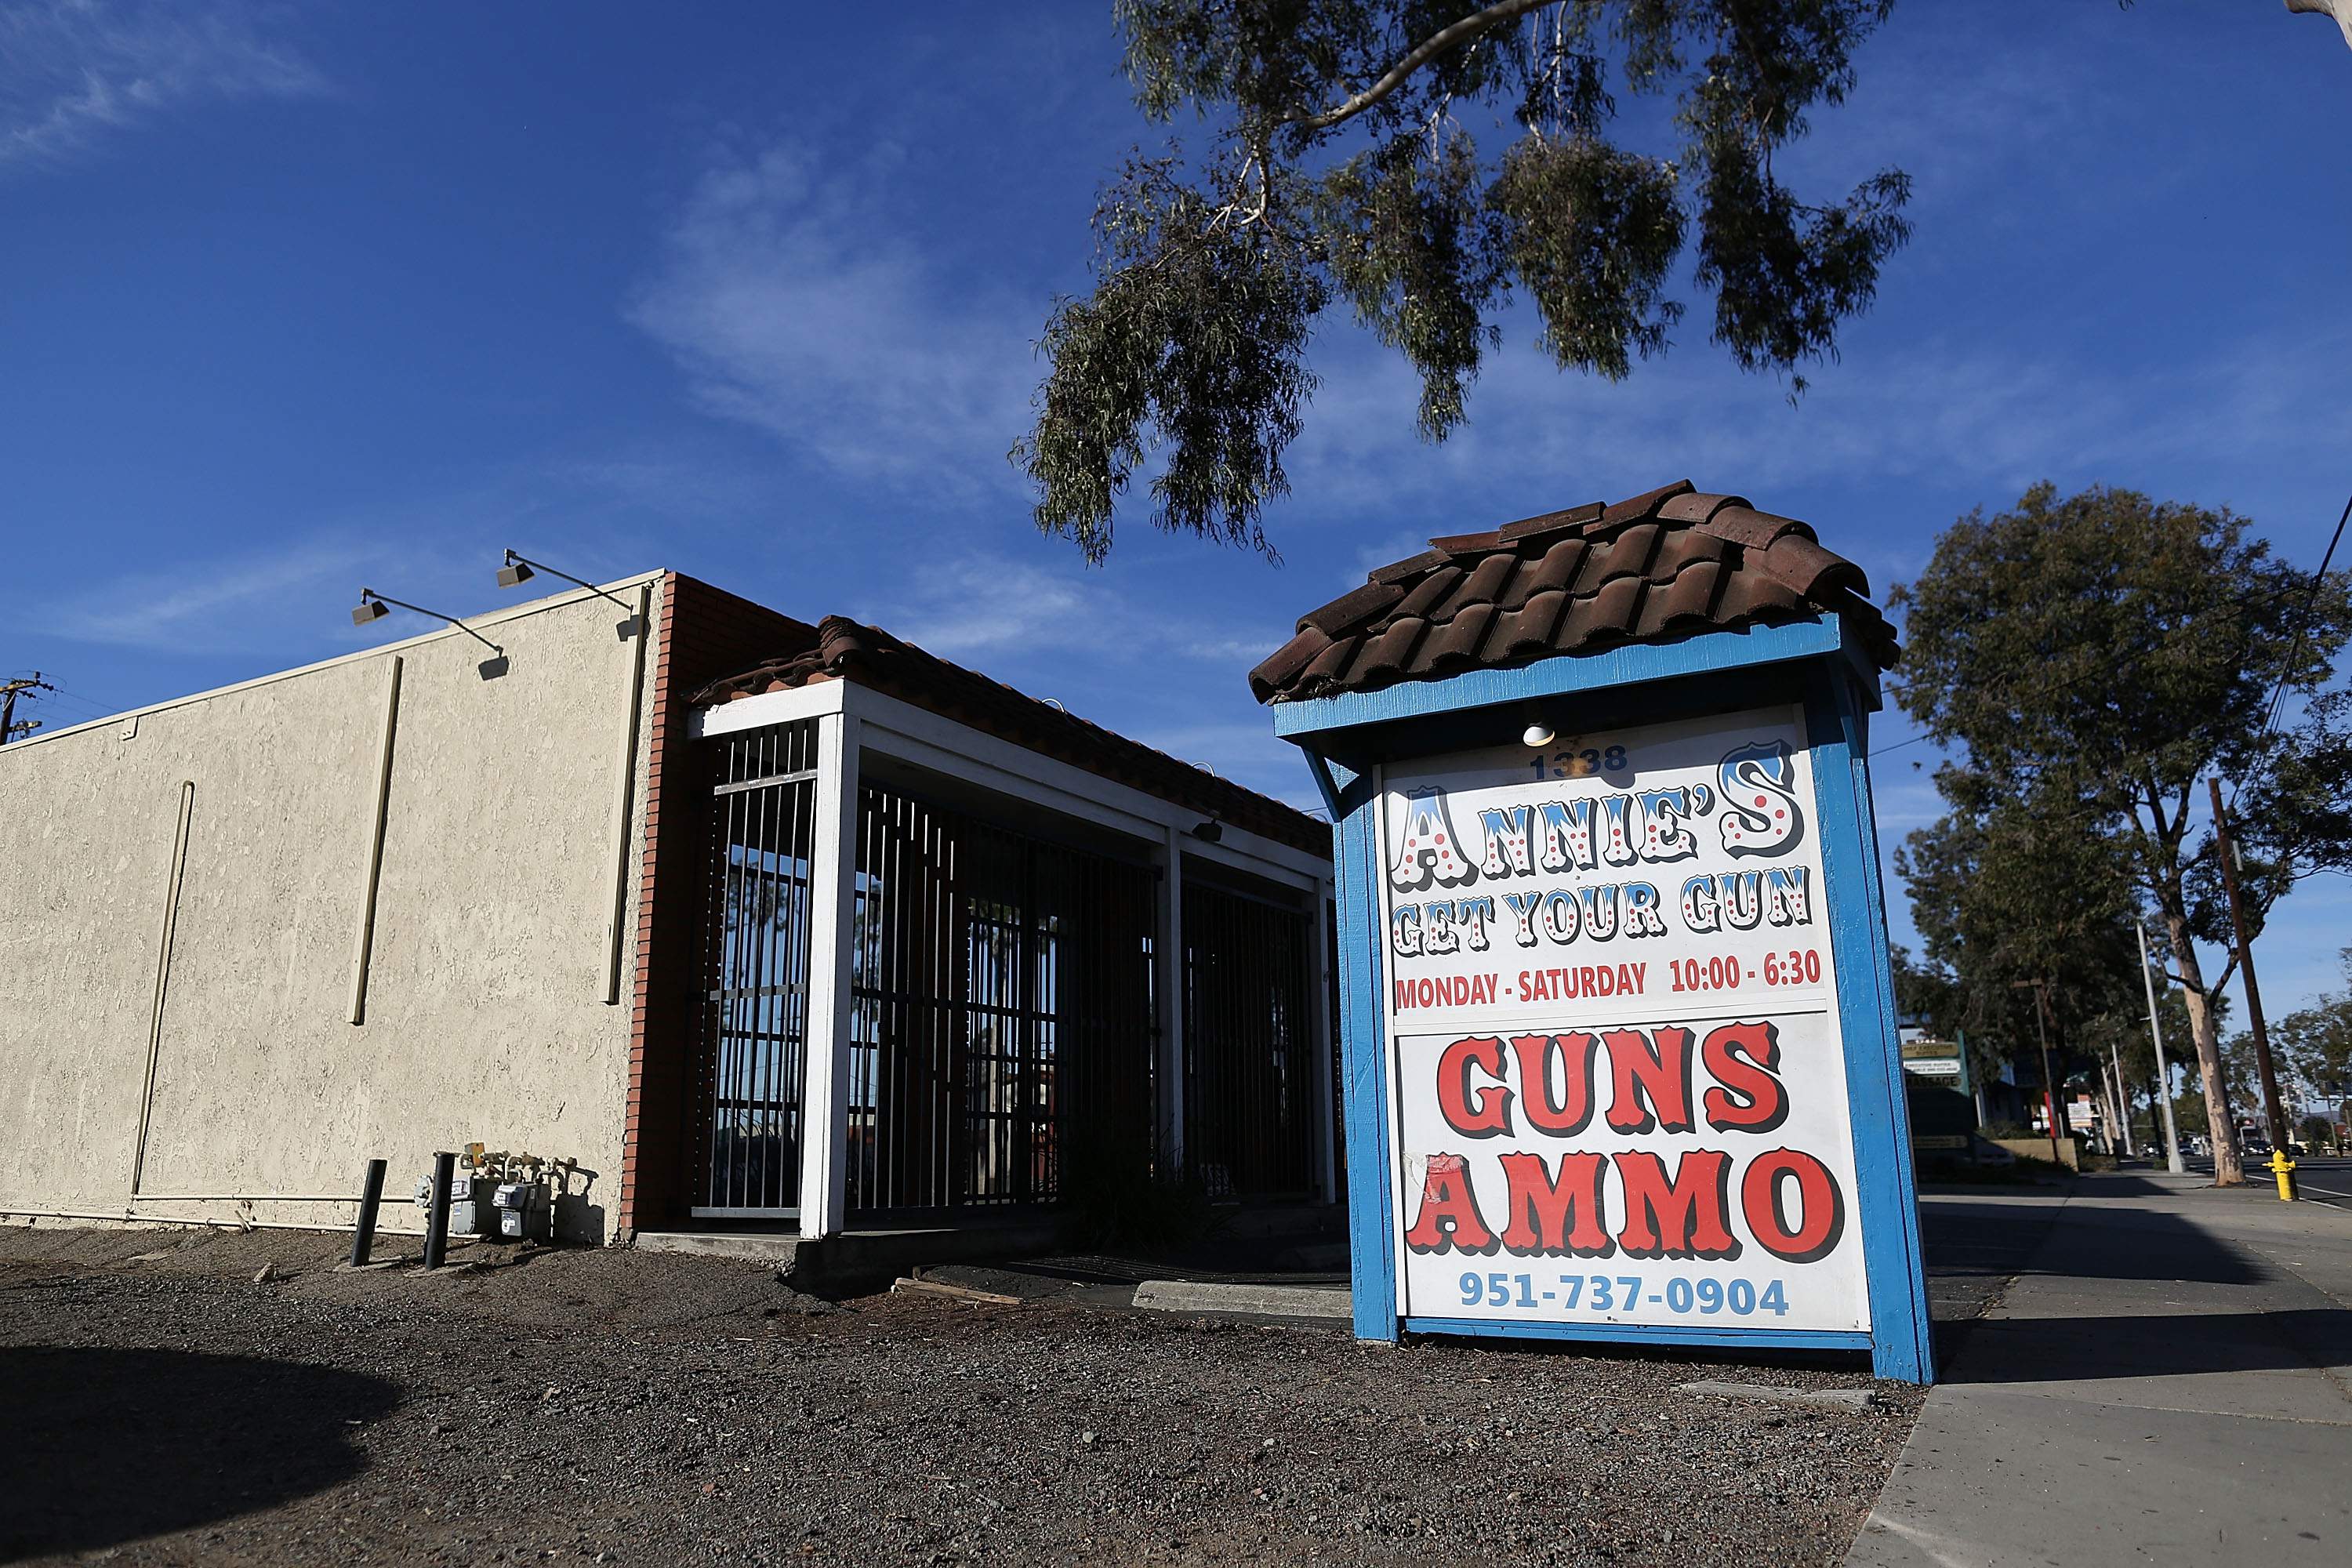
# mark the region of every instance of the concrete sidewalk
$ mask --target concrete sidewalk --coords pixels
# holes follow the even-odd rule
[[[2005,1201],[2059,1212],[2025,1269],[1983,1318],[1965,1327],[1895,1472],[1847,1562],[1879,1568],[1964,1568],[2045,1563],[2086,1568],[2113,1563],[2346,1564],[2352,1556],[2352,1214],[2317,1204],[2284,1205],[2257,1189],[2217,1191],[2190,1177],[2128,1173],[2083,1178],[2063,1195]]]

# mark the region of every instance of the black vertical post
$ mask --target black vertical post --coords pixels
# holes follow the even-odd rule
[[[436,1153],[423,1264],[428,1270],[441,1268],[446,1253],[447,1226],[454,1184],[455,1152],[442,1152]]]
[[[376,1228],[386,1163],[383,1159],[372,1159],[367,1163],[350,1257],[350,1266],[354,1268],[362,1268],[370,1262],[373,1239]]]

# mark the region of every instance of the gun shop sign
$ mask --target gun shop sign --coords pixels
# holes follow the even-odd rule
[[[1776,709],[1392,764],[1382,777],[1381,824],[1394,1206],[1401,1316],[1543,1323],[1861,1330],[1869,1327],[1850,1117],[1810,760],[1799,710]]]

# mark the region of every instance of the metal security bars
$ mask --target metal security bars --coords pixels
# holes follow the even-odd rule
[[[860,791],[847,1121],[847,1206],[852,1213],[1047,1203],[1063,1196],[1073,1147],[1150,1150],[1156,1019],[1153,977],[1154,883],[1150,868],[1023,835],[873,784]]]
[[[816,752],[814,724],[805,721],[738,732],[716,742],[702,1033],[701,1135],[704,1178],[696,1215],[782,1218],[798,1214],[813,891]]]
[[[1309,1004],[1310,915],[1246,896],[1188,882],[1183,890],[1186,1160],[1192,1174],[1214,1196],[1302,1196],[1315,1191],[1318,1080],[1311,1053],[1331,1049],[1329,1038],[1317,1038]]]

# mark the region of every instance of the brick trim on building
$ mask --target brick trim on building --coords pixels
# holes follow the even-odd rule
[[[814,643],[814,626],[672,571],[663,577],[654,649],[642,847],[637,899],[628,1082],[616,1226],[624,1234],[682,1224],[691,1202],[685,1166],[689,1148],[688,1109],[697,1076],[694,1023],[701,947],[708,798],[691,735],[692,693],[711,680],[785,649]]]

